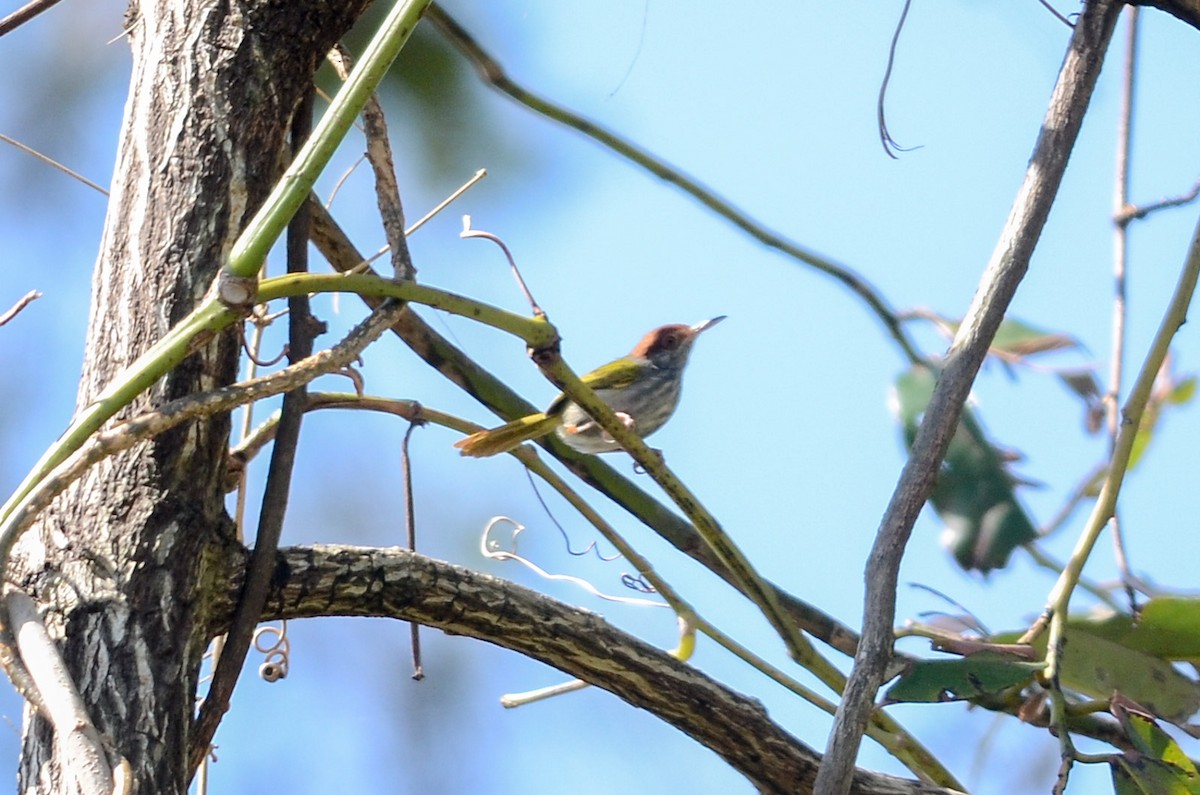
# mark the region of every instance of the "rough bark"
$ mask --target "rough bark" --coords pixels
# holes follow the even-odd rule
[[[773,721],[758,702],[733,691],[693,667],[611,625],[598,615],[563,603],[513,583],[404,550],[343,546],[285,548],[278,552],[273,592],[262,618],[271,620],[342,615],[398,618],[487,641],[538,660],[609,691],[634,706],[646,709],[717,753],[763,793],[811,793],[820,756]],[[948,795],[951,791],[930,784],[859,770],[854,777],[852,791],[858,795]],[[244,569],[244,557],[234,554],[225,565],[228,583],[224,598],[213,602],[211,632],[220,632],[230,619]]]
[[[288,3],[151,0],[131,4],[126,22],[133,54],[132,73],[105,231],[95,272],[87,348],[78,400],[81,407],[117,373],[188,312],[207,287],[243,225],[267,193],[282,161],[290,115],[326,51],[360,13],[367,0]],[[21,547],[20,582],[50,606],[46,623],[61,639],[63,653],[96,725],[132,767],[140,793],[183,793],[190,775],[184,763],[205,636],[203,629],[213,544],[230,543],[222,489],[229,419],[222,417],[187,425],[99,466],[60,500],[37,532],[28,534]],[[201,350],[150,391],[135,409],[231,381],[237,372],[237,340],[227,335]],[[26,721],[20,776],[21,792],[68,792],[48,724],[36,717]]]

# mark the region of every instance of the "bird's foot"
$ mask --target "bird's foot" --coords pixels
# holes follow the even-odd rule
[[[616,411],[615,415],[627,429],[632,430],[636,425],[634,418],[630,415],[624,412]],[[615,441],[607,431],[602,431],[602,439],[606,442],[611,443]]]

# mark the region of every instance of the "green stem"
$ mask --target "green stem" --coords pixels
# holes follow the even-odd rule
[[[679,616],[684,617],[701,632],[729,652],[777,683],[830,715],[836,713],[836,704],[800,683],[742,645],[698,614],[653,568],[586,500],[544,462],[532,446],[522,445],[509,452],[571,504],[646,580]],[[914,773],[944,787],[962,790],[962,786],[921,743],[889,715],[881,710],[873,715],[866,733]],[[431,410],[413,402],[348,394],[315,393],[310,396],[310,409],[333,408],[356,408],[393,413],[413,421],[427,420],[464,433],[478,431],[478,426],[447,414]],[[267,429],[261,428],[255,431],[256,436]]]
[[[660,486],[693,523],[701,537],[730,572],[747,597],[758,607],[784,642],[794,660],[812,672],[835,692],[840,692],[844,685],[844,674],[819,655],[783,609],[774,589],[765,584],[750,562],[693,493],[667,467],[661,454],[650,449],[637,433],[618,420],[612,410],[584,384],[559,356],[534,349],[534,359],[546,375],[595,420]]]
[[[300,206],[307,198],[315,182],[411,34],[431,0],[400,0],[393,7],[323,116],[314,127],[312,134],[249,224],[233,245],[226,269],[232,275],[244,278],[254,277],[272,247]]]
[[[214,333],[234,321],[236,314],[213,300],[194,311],[140,356],[119,375],[87,406],[78,413],[61,437],[45,452],[0,510],[0,521],[6,520],[15,508],[38,484],[44,477],[76,450],[109,419],[180,362],[193,350],[192,343],[197,337]]]
[[[1167,356],[1172,338],[1183,324],[1200,274],[1200,222],[1197,223],[1186,262],[1169,305],[1122,412],[1123,421],[1119,430],[1110,465],[1089,520],[1051,595],[1048,606],[1057,612],[1056,618],[1063,622],[1071,593],[1077,584],[1083,567],[1107,521],[1112,516],[1128,465],[1143,413],[1153,389],[1154,382]]]
[[[108,420],[191,353],[199,340],[206,339],[236,321],[240,315],[214,299],[201,305],[130,365],[76,417],[61,437],[51,446],[0,510],[0,521],[5,521],[12,511],[48,473],[75,451]],[[553,326],[542,318],[526,318],[459,295],[409,282],[396,282],[365,274],[350,275],[330,274],[293,274],[264,280],[259,287],[258,300],[265,302],[304,293],[351,292],[366,296],[389,297],[426,305],[474,319],[517,336],[531,347],[546,347],[556,343],[558,335]]]
[[[1045,616],[1049,617],[1049,637],[1047,647],[1047,678],[1052,682],[1057,682],[1061,664],[1070,598],[1079,581],[1083,568],[1104,528],[1113,514],[1142,417],[1156,378],[1168,353],[1172,338],[1186,320],[1187,311],[1200,274],[1200,221],[1197,222],[1184,267],[1168,307],[1122,412],[1123,419],[1119,429],[1108,470],[1093,510],[1072,554],[1065,566],[1050,595],[1044,617],[1026,632],[1021,642],[1029,642],[1045,628]],[[1065,714],[1061,706],[1051,702],[1057,710],[1055,717],[1061,733],[1066,734],[1065,727],[1061,720]]]
[[[924,359],[903,329],[900,319],[881,294],[863,277],[854,271],[802,246],[756,220],[702,183],[635,144],[598,124],[521,86],[509,77],[499,63],[463,28],[438,5],[431,5],[427,17],[475,67],[482,80],[535,113],[586,135],[618,155],[657,177],[677,187],[760,243],[837,280],[862,299],[883,324],[910,363],[923,363]]]
[[[349,292],[365,297],[388,297],[425,305],[474,320],[517,336],[532,348],[548,347],[557,343],[558,335],[553,326],[542,317],[529,318],[453,293],[408,281],[393,281],[370,274],[291,274],[262,280],[259,287],[258,301],[265,302],[304,293]]]

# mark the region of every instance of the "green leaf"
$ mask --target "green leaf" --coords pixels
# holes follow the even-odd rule
[[[1041,662],[1030,662],[995,652],[980,652],[963,658],[944,660],[921,660],[910,663],[898,680],[885,694],[885,703],[907,702],[930,703],[970,699],[1028,685],[1045,664]]]
[[[1033,354],[1078,347],[1078,341],[1068,335],[1046,331],[1018,320],[1006,319],[1001,323],[989,349],[1016,356],[1027,356]]]
[[[1167,398],[1167,402],[1177,405],[1182,405],[1191,401],[1195,397],[1197,383],[1195,376],[1189,376],[1174,386]]]
[[[1068,625],[1135,650],[1167,660],[1190,662],[1200,664],[1200,597],[1156,597],[1143,605],[1137,618],[1124,614],[1117,614],[1100,619],[1092,618],[1070,618]]]
[[[1093,633],[1094,623],[1071,619],[1067,627],[1059,680],[1064,688],[1098,699],[1107,699],[1119,693],[1150,710],[1156,715],[1173,721],[1185,721],[1200,708],[1200,684],[1180,672],[1167,660],[1124,645]],[[1022,633],[1014,632],[994,636],[988,639],[998,643],[1013,642]],[[1045,634],[1032,645],[1044,657],[1046,649]]]
[[[1196,779],[1174,766],[1149,757],[1127,754],[1116,757],[1111,763],[1113,784],[1116,795],[1197,795],[1200,791],[1196,789]]]
[[[1173,738],[1162,729],[1152,715],[1146,713],[1141,707],[1120,695],[1113,699],[1111,712],[1115,716],[1136,750],[1145,755],[1174,767],[1187,776],[1194,786],[1200,787],[1200,774],[1195,765]]]
[[[1171,370],[1169,357],[1164,363],[1155,380],[1153,389],[1146,404],[1130,455],[1128,467],[1131,470],[1137,465],[1149,444],[1158,425],[1163,409],[1169,405],[1184,405],[1193,398],[1196,390],[1195,377],[1189,377],[1177,382]]]
[[[1013,476],[1005,467],[1002,455],[986,438],[972,411],[966,407],[959,426],[951,440],[930,499],[934,509],[945,524],[943,542],[964,569],[977,569],[985,572],[1005,565],[1013,549],[1036,538],[1037,532],[1032,522],[1015,497]],[[907,444],[910,448],[934,388],[934,374],[927,367],[915,366],[900,376],[895,383],[896,407]]]

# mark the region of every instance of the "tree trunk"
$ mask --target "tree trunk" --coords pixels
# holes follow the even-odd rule
[[[367,1],[217,4],[200,0],[149,0],[129,6],[127,29],[133,53],[132,73],[103,242],[95,272],[87,349],[78,400],[80,407],[193,307],[205,292],[240,230],[268,192],[282,162],[290,116],[326,51],[360,14]],[[185,763],[215,575],[213,545],[232,543],[232,529],[223,507],[223,481],[229,422],[225,416],[187,425],[102,464],[61,498],[42,524],[22,541],[12,575],[49,607],[47,619],[96,726],[130,764],[141,793],[183,793],[191,774]],[[236,376],[238,340],[228,333],[203,348],[141,398],[137,409],[229,382]],[[26,719],[20,775],[21,792],[69,792],[48,723],[35,716]]]

